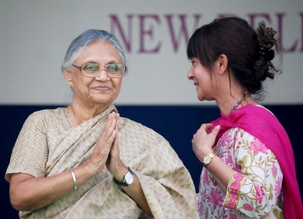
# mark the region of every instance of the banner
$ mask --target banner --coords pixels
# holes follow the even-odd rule
[[[114,34],[120,41],[126,53],[128,72],[124,77],[121,92],[116,101],[117,104],[138,105],[190,105],[201,104],[197,99],[196,90],[192,82],[187,79],[187,74],[191,64],[186,55],[186,48],[188,40],[195,29],[219,17],[230,16],[236,16],[246,19],[252,27],[256,28],[261,20],[278,31],[281,43],[284,48],[283,63],[275,58],[274,63],[281,65],[283,73],[271,81],[265,83],[265,97],[264,104],[303,104],[303,69],[301,65],[303,61],[303,7],[302,0],[293,0],[283,1],[269,0],[265,1],[233,0],[224,1],[218,0],[211,1],[201,0],[156,0],[152,1],[136,0],[123,1],[119,0],[106,1],[90,0],[45,1],[33,0],[24,1],[20,0],[0,1],[0,64],[1,68],[0,81],[0,104],[68,104],[72,98],[71,90],[65,81],[61,72],[61,67],[65,53],[72,40],[85,30],[93,28],[106,30]],[[204,104],[213,104],[213,102],[205,102]]]

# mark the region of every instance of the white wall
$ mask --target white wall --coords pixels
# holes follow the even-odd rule
[[[263,19],[273,28],[281,31],[283,45],[288,52],[284,54],[283,73],[274,80],[266,85],[267,95],[264,103],[277,104],[303,104],[303,74],[302,69],[303,55],[303,5],[302,0],[230,0],[226,1],[216,0],[209,1],[205,0],[155,0],[151,1],[143,0],[113,0],[109,1],[93,0],[53,0],[49,1],[31,0],[0,0],[0,104],[65,104],[71,101],[71,93],[62,76],[60,69],[67,47],[73,39],[85,30],[91,28],[105,29],[114,33],[118,38],[126,50],[129,72],[124,79],[122,90],[116,103],[123,104],[199,104],[194,85],[185,77],[191,65],[186,56],[186,38],[184,34],[177,37],[183,19],[188,36],[192,34],[195,28],[211,21],[222,14],[233,14],[246,19],[251,23],[252,15],[257,15],[252,25],[256,27],[257,23]],[[113,16],[117,19],[121,27],[125,41],[114,22]],[[177,38],[177,45],[173,46],[174,40],[172,34]],[[173,32],[169,28],[169,20],[173,28]],[[150,52],[157,47],[158,51]]]

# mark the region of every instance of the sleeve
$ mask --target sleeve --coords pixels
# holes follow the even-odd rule
[[[25,122],[19,134],[12,152],[9,164],[5,175],[5,179],[9,182],[11,173],[24,173],[32,175],[36,177],[44,176],[45,170],[45,165],[47,157],[47,143],[45,131],[44,132],[43,113],[35,112],[28,117]]]
[[[277,200],[281,192],[283,176],[278,161],[273,153],[261,142],[256,138],[240,129],[237,129],[231,139],[232,139],[230,147],[234,149],[234,164],[235,162],[234,170],[235,170],[230,179],[228,184],[226,196],[224,203],[225,207],[238,210],[247,216],[255,218],[259,218],[268,214],[272,211],[273,207],[277,204]]]

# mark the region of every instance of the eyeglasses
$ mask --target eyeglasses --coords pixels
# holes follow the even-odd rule
[[[126,70],[126,66],[122,64],[109,64],[104,67],[106,68],[101,68],[98,64],[94,63],[85,63],[80,66],[77,66],[73,64],[71,65],[79,69],[81,74],[86,77],[95,78],[97,77],[102,70],[105,70],[107,74],[107,76],[111,78],[116,77],[121,77],[125,74]]]

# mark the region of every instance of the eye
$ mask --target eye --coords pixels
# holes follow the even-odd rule
[[[110,72],[115,72],[120,70],[119,66],[115,64],[111,64],[107,66],[107,71]]]
[[[100,67],[96,64],[90,63],[92,64],[87,64],[83,66],[83,70],[85,71],[89,71],[94,72],[98,70],[99,68]]]

